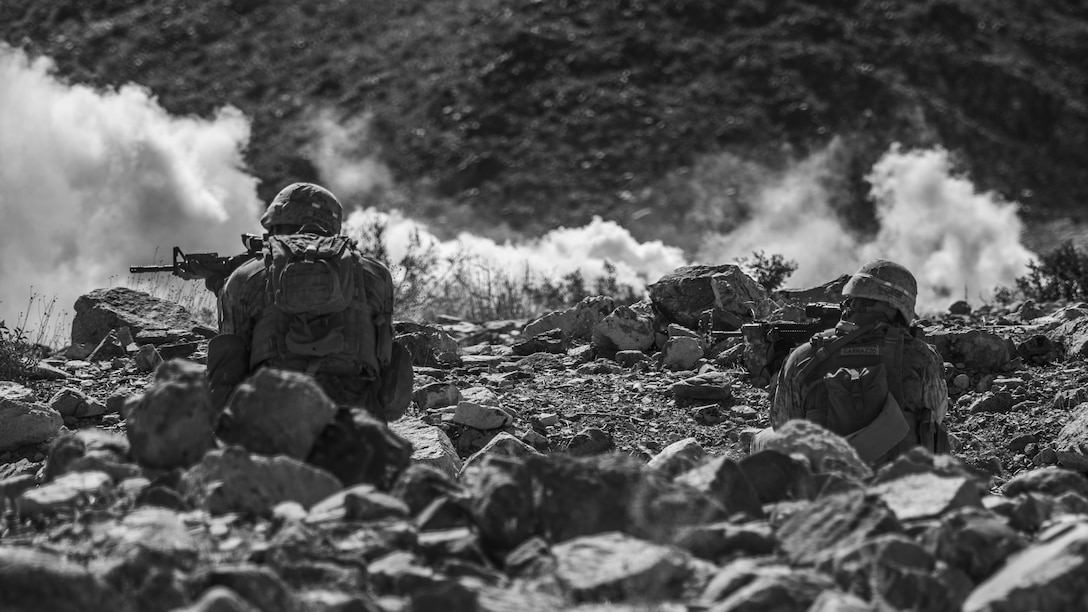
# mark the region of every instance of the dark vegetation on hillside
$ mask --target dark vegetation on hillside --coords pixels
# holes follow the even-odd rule
[[[237,105],[255,121],[248,159],[266,199],[288,181],[318,178],[305,146],[312,137],[310,120],[319,109],[334,109],[344,121],[373,113],[372,143],[419,214],[435,213],[452,200],[465,204],[475,217],[529,230],[581,223],[596,213],[622,221],[644,237],[685,222],[698,196],[689,179],[700,163],[721,153],[772,168],[827,144],[834,136],[843,139],[848,183],[835,204],[865,230],[873,221],[864,214],[865,173],[891,143],[947,146],[978,185],[1027,204],[1029,215],[1071,211],[1088,196],[1088,4],[1071,0],[946,0],[890,1],[718,0],[322,0],[318,1],[193,0],[20,0],[0,3],[0,40],[56,59],[61,73],[77,81],[112,87],[133,81],[149,87],[170,112],[209,115],[225,104]],[[743,194],[725,167],[713,188]]]

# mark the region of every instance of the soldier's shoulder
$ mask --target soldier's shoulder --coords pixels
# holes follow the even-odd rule
[[[922,339],[907,335],[904,344],[904,349],[908,354],[912,354],[922,359],[933,360],[943,363],[943,358],[934,346]]]

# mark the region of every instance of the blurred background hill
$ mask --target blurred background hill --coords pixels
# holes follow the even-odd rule
[[[253,123],[245,161],[265,202],[288,181],[319,180],[331,146],[341,162],[374,172],[337,192],[361,205],[403,209],[452,230],[481,225],[530,233],[587,223],[595,214],[615,220],[642,239],[659,237],[684,248],[684,225],[696,221],[705,229],[728,233],[746,214],[696,215],[704,195],[689,180],[692,174],[713,173],[719,208],[744,195],[754,167],[773,171],[835,143],[836,165],[843,170],[831,205],[860,232],[876,231],[865,176],[893,141],[908,147],[943,146],[979,189],[1018,203],[1029,226],[1063,217],[1065,230],[1076,235],[1081,202],[1088,198],[1088,4],[1070,0],[925,0],[898,2],[867,0],[548,0],[261,0],[16,0],[0,3],[0,39],[33,55],[52,57],[62,78],[105,88],[140,83],[172,114],[210,117],[226,104],[239,108]]]

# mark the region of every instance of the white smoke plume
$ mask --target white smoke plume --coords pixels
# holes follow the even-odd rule
[[[943,311],[953,300],[965,298],[974,303],[988,298],[997,286],[1013,286],[1016,277],[1023,275],[1034,256],[1021,242],[1022,224],[1017,215],[1017,206],[989,193],[979,193],[968,179],[955,175],[947,152],[941,149],[907,151],[893,145],[868,175],[880,229],[874,238],[863,240],[850,233],[831,209],[824,179],[837,170],[831,166],[831,150],[816,152],[765,186],[750,207],[751,219],[728,234],[709,237],[697,258],[709,262],[729,261],[761,250],[768,254],[780,253],[800,265],[786,284],[795,287],[812,286],[855,271],[864,262],[877,258],[891,259],[909,268],[919,281],[919,312]]]
[[[76,298],[87,290],[119,283],[128,276],[128,265],[153,263],[153,258],[168,259],[175,244],[188,251],[240,251],[239,233],[259,230],[255,179],[243,170],[242,152],[249,138],[249,123],[239,110],[224,107],[213,120],[171,116],[159,106],[148,90],[129,84],[115,91],[101,91],[80,85],[69,85],[54,75],[50,60],[30,58],[21,51],[0,45],[0,186],[0,319],[13,323],[31,291],[47,299],[56,297],[59,310],[70,310]]]
[[[503,243],[465,232],[455,239],[443,241],[430,232],[425,224],[407,218],[395,211],[388,213],[368,209],[354,211],[346,221],[347,234],[356,235],[364,234],[364,228],[377,219],[385,224],[391,260],[399,261],[407,254],[413,234],[417,235],[424,246],[433,245],[442,260],[455,260],[469,256],[507,275],[516,277],[527,272],[535,278],[555,279],[578,270],[587,280],[604,276],[606,262],[614,265],[617,282],[639,289],[686,263],[681,249],[665,245],[659,241],[639,242],[619,224],[596,217],[586,226],[575,228],[558,228],[537,239]]]
[[[874,167],[869,177],[881,228],[875,240],[863,247],[864,259],[885,258],[902,263],[914,273],[919,283],[919,304],[930,309],[946,308],[955,299],[964,298],[977,303],[980,296],[986,297],[998,286],[1014,286],[1015,279],[1027,272],[1028,263],[1036,257],[1021,242],[1022,224],[1015,204],[1004,202],[995,194],[978,192],[967,178],[954,175],[947,152],[940,149],[905,152],[894,146]]]
[[[314,137],[307,152],[312,163],[318,168],[325,185],[344,202],[364,200],[372,191],[391,188],[393,184],[392,173],[380,159],[380,151],[371,135],[373,115],[367,112],[359,116],[340,120],[332,109],[322,109],[313,113],[309,121]]]

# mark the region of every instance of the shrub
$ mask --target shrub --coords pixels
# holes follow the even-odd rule
[[[1040,301],[1065,300],[1082,300],[1088,298],[1088,255],[1075,248],[1071,241],[1067,241],[1056,249],[1040,257],[1040,262],[1029,262],[1030,272],[1026,275],[1016,279],[1017,289],[1027,298]]]
[[[364,254],[376,258],[391,269],[395,284],[394,292],[396,316],[430,321],[440,314],[447,314],[474,321],[525,318],[547,311],[569,307],[590,295],[609,295],[621,303],[631,303],[642,297],[634,287],[618,282],[615,265],[605,262],[605,275],[588,280],[578,270],[556,279],[535,275],[527,267],[522,274],[509,273],[499,269],[491,262],[465,252],[443,259],[434,245],[424,244],[418,233],[410,236],[407,252],[399,261],[392,261],[386,237],[386,224],[377,219],[363,227],[356,237]]]
[[[736,259],[736,264],[740,266],[770,293],[781,287],[785,281],[799,266],[795,260],[787,260],[780,254],[774,254],[768,257],[761,251],[756,251],[749,257],[741,257]]]
[[[47,356],[50,349],[42,343],[50,329],[57,297],[47,301],[39,300],[40,296],[31,290],[26,312],[20,314],[18,322],[10,326],[4,321],[0,321],[0,380],[24,381],[33,372],[39,360]],[[36,304],[38,315],[38,324],[36,330],[28,332],[28,320]],[[58,331],[53,328],[54,337]]]

